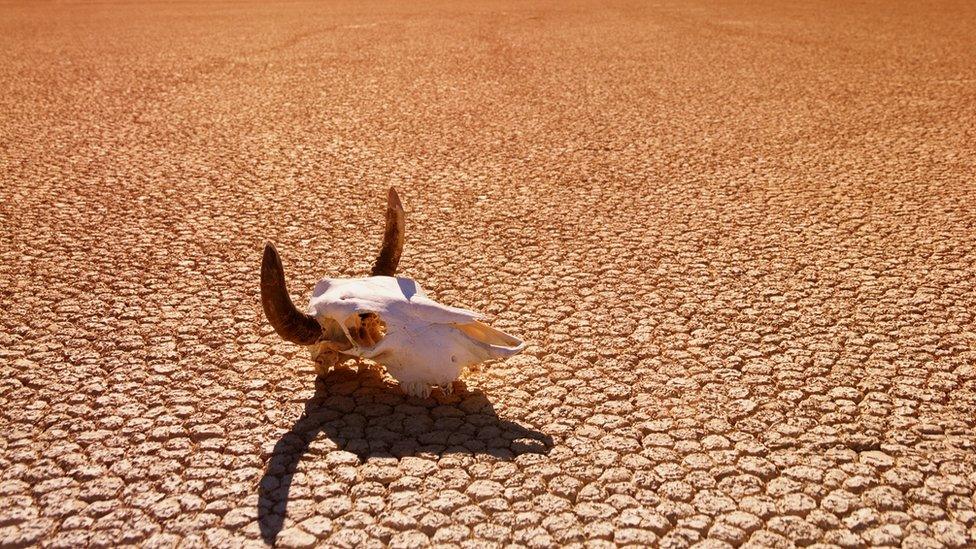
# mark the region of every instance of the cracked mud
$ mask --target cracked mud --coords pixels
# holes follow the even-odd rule
[[[696,1],[616,4],[334,4],[184,3],[0,5],[0,547],[256,545],[361,547],[650,545],[708,547],[793,545],[960,547],[976,544],[976,197],[976,85],[972,73],[976,16],[970,3],[709,3]],[[485,311],[494,326],[526,339],[524,354],[464,375],[452,393],[409,399],[378,369],[356,362],[316,380],[307,352],[279,340],[264,320],[258,298],[258,268],[265,239],[287,250],[290,290],[303,304],[318,277],[367,274],[381,237],[385,190],[396,185],[408,209],[407,243],[400,267],[441,302]]]

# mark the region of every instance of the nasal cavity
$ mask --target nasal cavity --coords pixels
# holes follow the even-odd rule
[[[345,320],[345,325],[354,344],[360,347],[371,347],[375,345],[385,337],[387,328],[385,323],[376,313],[370,312],[363,312],[357,314],[351,315]]]

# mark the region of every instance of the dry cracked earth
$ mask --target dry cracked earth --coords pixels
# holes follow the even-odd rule
[[[976,7],[971,3],[693,2],[563,3],[185,3],[3,4],[0,18],[0,547],[314,546],[727,546],[960,547],[976,544],[976,75]],[[366,274],[380,243],[386,187],[397,186],[407,208],[408,232],[401,273],[419,279],[438,301],[485,310],[494,325],[528,341],[523,355],[464,374],[453,394],[409,399],[376,367],[360,363],[316,379],[305,351],[278,338],[264,320],[257,296],[263,242],[277,242],[296,301],[304,302],[318,277]]]

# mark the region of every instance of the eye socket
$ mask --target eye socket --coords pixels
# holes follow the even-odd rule
[[[345,325],[354,344],[360,347],[371,347],[377,344],[386,336],[387,330],[386,323],[376,313],[370,312],[362,312],[357,314],[351,315],[345,320]]]

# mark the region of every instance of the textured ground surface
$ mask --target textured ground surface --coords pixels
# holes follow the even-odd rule
[[[521,544],[804,545],[819,542],[848,546],[961,546],[976,542],[976,197],[976,46],[974,4],[778,4],[682,2],[615,6],[484,6],[180,4],[0,6],[0,545],[254,544],[365,546]],[[518,358],[465,375],[456,396],[409,400],[374,370],[340,371],[316,382],[304,351],[279,340],[264,322],[257,299],[259,258],[265,238],[278,242],[296,299],[304,300],[317,277],[366,273],[380,240],[385,188],[396,184],[408,210],[408,242],[401,271],[422,281],[434,298],[490,312],[494,325],[525,337],[530,347]]]

